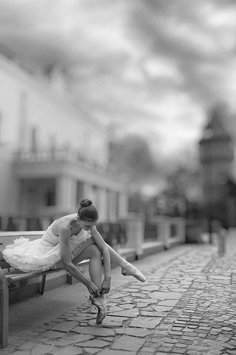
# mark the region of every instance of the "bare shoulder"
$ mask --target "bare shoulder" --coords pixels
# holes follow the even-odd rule
[[[77,215],[78,214],[68,214],[70,215],[66,215],[61,217],[56,220],[55,221],[55,222],[60,223],[70,223],[76,219]]]
[[[59,235],[63,235],[68,236],[66,235],[71,235],[71,226],[73,222],[76,218],[76,214],[70,214],[72,215],[68,215],[61,217],[53,222],[53,230]]]

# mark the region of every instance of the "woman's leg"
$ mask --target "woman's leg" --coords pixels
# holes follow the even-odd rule
[[[93,281],[100,290],[103,278],[103,274],[102,257],[100,252],[98,248],[95,244],[94,244],[87,246],[83,251],[83,252],[73,259],[73,263],[77,264],[82,261],[88,259],[89,259],[89,272],[92,283]],[[103,295],[96,297],[90,297],[92,304],[96,306],[98,310],[96,321],[97,324],[101,324],[106,315],[106,306],[105,297],[106,296]]]
[[[94,244],[87,246],[80,254],[73,259],[73,263],[76,264],[84,260],[89,259],[89,272],[92,283],[93,281],[97,287],[100,288],[102,283],[102,277],[103,273],[102,260],[101,254],[99,250],[95,244]]]
[[[121,273],[125,276],[132,276],[139,280],[140,281],[145,282],[146,278],[145,277],[137,268],[122,257],[110,246],[107,244],[110,254],[111,261],[114,266],[120,266],[121,268]]]

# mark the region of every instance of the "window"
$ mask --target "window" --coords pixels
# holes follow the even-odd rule
[[[54,206],[55,206],[56,199],[55,196],[55,189],[51,190],[47,190],[45,194],[45,204],[47,207]]]

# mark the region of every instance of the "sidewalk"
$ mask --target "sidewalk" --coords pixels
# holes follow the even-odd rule
[[[112,290],[109,295],[109,312],[101,327],[95,325],[95,309],[89,305],[86,289],[81,285],[64,286],[52,291],[47,291],[43,297],[35,297],[10,306],[10,328],[9,347],[0,350],[0,355],[11,354],[26,355],[53,354],[57,355],[92,354],[106,355],[183,354],[193,355],[202,354],[236,354],[236,278],[233,273],[236,269],[236,233],[231,233],[228,239],[226,257],[218,257],[216,246],[207,244],[191,245],[183,245],[145,258],[135,263],[147,277],[147,281],[143,284],[130,277],[121,276],[119,268],[112,270]]]

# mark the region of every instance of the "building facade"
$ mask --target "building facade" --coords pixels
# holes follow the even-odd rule
[[[109,145],[107,131],[91,117],[83,116],[73,105],[65,91],[56,91],[45,81],[27,72],[12,60],[2,56],[0,60],[0,172],[0,216],[33,217],[55,217],[76,211],[80,200],[84,198],[91,198],[98,208],[101,221],[116,221],[127,216],[127,192],[125,182],[109,170]]]

